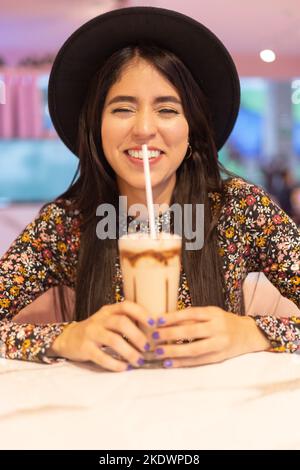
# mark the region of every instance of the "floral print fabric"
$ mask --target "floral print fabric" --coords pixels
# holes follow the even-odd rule
[[[60,334],[68,323],[40,325],[20,324],[13,323],[13,318],[19,311],[53,286],[62,285],[74,288],[80,244],[80,214],[69,201],[58,199],[43,208],[37,218],[25,228],[0,261],[0,355],[7,358],[51,362],[47,355],[47,351],[56,337]],[[224,272],[226,309],[237,314],[241,312],[243,303],[242,288],[243,282],[248,273],[254,271],[262,271],[282,294],[300,307],[300,231],[289,218],[269,197],[262,189],[235,177],[227,182],[217,227],[219,251]],[[259,311],[255,318],[256,323],[270,340],[272,351],[281,351],[294,352],[300,349],[300,318],[286,316],[281,318],[270,316],[261,316]],[[182,270],[178,301],[178,310],[191,306],[191,300],[185,274]],[[123,301],[122,281],[118,258],[116,262],[115,291],[115,301]],[[217,210],[221,203],[220,194],[210,193],[213,210]]]

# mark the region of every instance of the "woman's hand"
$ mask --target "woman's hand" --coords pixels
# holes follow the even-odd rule
[[[160,326],[153,332],[152,336],[156,341],[157,346],[155,356],[158,360],[164,359],[164,367],[176,367],[193,366],[217,362],[236,356],[247,353],[266,350],[270,347],[270,343],[257,326],[254,320],[248,316],[240,316],[227,312],[220,308],[208,306],[210,307],[192,307],[172,313],[165,314],[159,321]],[[184,344],[173,344],[182,339],[192,341]]]
[[[125,301],[118,303],[104,306],[97,312],[87,319],[79,322],[70,324],[54,341],[48,355],[63,357],[75,361],[91,361],[108,370],[115,371],[124,371],[133,367],[138,367],[144,364],[143,353],[151,347],[147,341],[147,336],[136,324],[138,323],[145,327],[145,330],[150,329],[155,322],[149,318],[149,315],[145,309],[133,302]],[[101,349],[104,345],[113,349],[121,358],[115,358]],[[124,337],[128,338],[129,342]]]

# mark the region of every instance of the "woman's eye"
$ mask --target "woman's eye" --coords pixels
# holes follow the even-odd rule
[[[164,109],[160,109],[159,112],[163,114],[173,113],[174,114],[179,114],[178,111],[177,111],[173,109],[167,108],[162,108]]]
[[[134,110],[127,108],[115,108],[117,109],[113,109],[112,112],[113,114],[120,113],[127,113],[134,112]],[[159,113],[164,114],[179,114],[178,111],[175,110],[170,108],[165,108],[158,110]]]
[[[112,110],[112,113],[119,113],[126,112],[130,112],[133,110],[126,108],[119,108]]]

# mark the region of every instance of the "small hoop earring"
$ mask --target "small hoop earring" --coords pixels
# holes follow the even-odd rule
[[[192,157],[193,151],[192,147],[189,142],[188,145],[189,152],[184,158],[184,160],[187,160]]]

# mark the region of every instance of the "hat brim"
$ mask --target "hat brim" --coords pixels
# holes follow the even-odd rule
[[[48,92],[49,113],[57,133],[70,150],[76,155],[77,151],[77,138],[79,117],[91,79],[112,53],[124,47],[144,41],[153,43],[176,54],[186,65],[206,96],[211,112],[216,146],[218,150],[224,145],[232,130],[238,114],[240,101],[240,86],[237,71],[231,56],[220,40],[208,29],[198,22],[180,13],[165,9],[150,7],[135,7],[111,11],[92,19],[74,32],[63,45],[56,57],[50,74]]]

